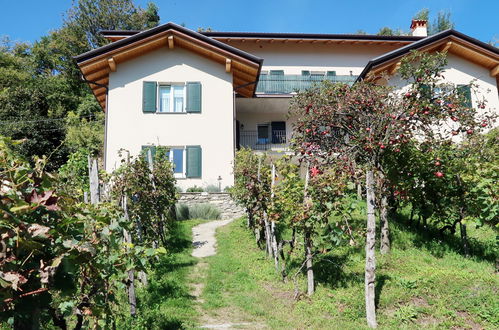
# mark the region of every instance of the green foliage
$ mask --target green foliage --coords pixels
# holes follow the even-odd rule
[[[187,192],[204,192],[204,189],[201,187],[199,187],[195,185],[195,186],[187,188],[186,191]]]
[[[208,185],[207,187],[206,185],[205,191],[209,193],[214,193],[221,192],[219,187],[216,185]]]
[[[158,7],[153,3],[149,3],[146,10],[136,6],[132,0],[77,0],[67,13],[64,22],[64,28],[69,29],[76,35],[82,36],[85,43],[91,48],[96,48],[107,43],[107,40],[98,33],[102,30],[140,30],[157,26],[159,22]]]
[[[268,232],[265,227],[266,215],[269,207],[271,194],[271,169],[266,155],[256,155],[251,149],[243,148],[236,152],[234,163],[234,171],[235,181],[234,186],[230,189],[230,193],[234,200],[246,210],[248,217],[248,227],[256,233],[257,237],[257,242],[260,247],[268,236]]]
[[[67,130],[65,138],[65,142],[69,149],[74,152],[83,149],[88,150],[91,155],[97,155],[102,154],[104,142],[104,123],[105,115],[101,111],[99,106],[99,112],[81,117],[71,112],[68,113],[67,120]],[[82,103],[83,106],[86,103]]]
[[[378,31],[377,35],[386,36],[396,36],[403,35],[408,34],[400,29],[392,29],[388,27],[383,27]]]
[[[401,149],[400,153],[395,153],[386,158],[387,174],[394,185],[394,193],[396,197],[411,204],[417,214],[423,218],[436,222],[442,228],[447,228],[454,232],[457,223],[473,223],[477,225],[488,224],[498,229],[499,205],[496,197],[498,193],[496,185],[499,162],[497,146],[497,128],[485,136],[479,135],[474,136],[458,145],[446,144],[431,147],[427,145],[417,145],[412,143]]]
[[[207,203],[198,204],[189,206],[181,203],[176,205],[176,219],[179,220],[202,219],[205,220],[215,220],[220,219],[221,214],[218,208],[211,204]]]
[[[455,25],[451,18],[451,13],[448,11],[441,11],[437,13],[437,17],[434,17],[433,22],[430,22],[430,12],[428,8],[424,8],[417,13],[413,18],[419,20],[426,20],[427,22],[428,35],[433,35],[440,32],[444,31],[448,29],[454,29]]]
[[[75,198],[82,200],[85,191],[89,191],[89,182],[88,159],[89,153],[86,149],[81,149],[71,154],[70,153],[67,163],[60,167],[58,172],[60,183],[64,190]]]
[[[69,153],[85,148],[95,154],[100,153],[102,149],[103,133],[103,116],[102,111],[88,87],[81,79],[81,74],[72,57],[108,43],[98,32],[103,29],[134,29],[141,30],[157,26],[159,22],[158,7],[150,2],[145,10],[134,5],[132,0],[82,0],[73,2],[73,6],[66,13],[63,26],[31,45],[19,43],[12,45],[7,39],[0,47],[0,134],[25,142],[16,146],[17,150],[29,160],[34,156],[50,155],[47,165],[48,170],[55,170],[65,163]]]
[[[81,204],[61,190],[56,192],[57,180],[44,171],[46,159],[37,159],[33,168],[13,151],[13,146],[18,143],[2,137],[0,141],[0,177],[2,194],[0,230],[0,242],[2,258],[0,262],[0,299],[6,304],[0,316],[1,321],[13,320],[14,328],[23,328],[52,320],[60,325],[69,321],[80,325],[85,321],[89,325],[88,315],[92,315],[93,322],[110,327],[117,304],[117,292],[123,289],[128,269],[144,269],[149,256],[155,256],[139,245],[125,245],[123,239],[123,232],[130,229],[130,223],[123,218],[119,210],[111,204],[101,204],[97,206]]]
[[[113,172],[111,179],[113,183],[112,192],[113,197],[117,200],[126,203],[130,219],[137,223],[136,227],[137,237],[140,242],[146,242],[150,243],[160,241],[164,246],[167,241],[168,228],[171,226],[175,218],[175,206],[177,199],[177,191],[175,185],[176,181],[174,177],[172,164],[168,160],[166,156],[168,151],[165,147],[157,146],[153,161],[153,164],[149,164],[144,155],[132,158],[122,164],[120,168]]]

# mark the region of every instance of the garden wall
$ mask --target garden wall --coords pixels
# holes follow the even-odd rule
[[[245,215],[245,211],[240,206],[236,204],[228,193],[218,193],[196,192],[190,193],[180,193],[179,203],[185,204],[189,206],[199,204],[212,204],[220,210],[221,214],[221,219],[228,219],[237,218]]]

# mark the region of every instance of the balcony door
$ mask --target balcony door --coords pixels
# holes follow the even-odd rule
[[[271,122],[271,131],[272,143],[275,144],[282,144],[286,143],[286,123],[283,121],[274,121],[276,122]]]

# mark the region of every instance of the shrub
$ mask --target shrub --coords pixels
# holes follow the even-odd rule
[[[187,188],[186,191],[187,192],[202,192],[205,190],[201,187],[199,187],[195,185],[195,186]]]
[[[220,188],[216,185],[208,185],[205,190],[206,192],[211,193],[216,193],[221,192]]]
[[[200,204],[194,205],[189,206],[185,204],[176,204],[176,212],[177,220],[201,219],[206,220],[213,220],[220,219],[221,213],[219,209],[215,206],[207,203]]]
[[[205,203],[207,204],[200,204],[189,207],[189,215],[191,219],[203,219],[207,220],[218,219],[220,218],[221,213],[218,208],[211,204]]]
[[[180,203],[176,205],[176,219],[179,220],[188,220],[189,218],[189,207],[185,204],[180,204]]]

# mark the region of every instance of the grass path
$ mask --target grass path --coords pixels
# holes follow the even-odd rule
[[[248,328],[253,329],[264,328],[263,325],[252,322],[248,322],[242,317],[243,313],[236,308],[220,309],[207,311],[204,307],[204,300],[202,294],[206,284],[209,267],[209,263],[204,259],[216,255],[216,240],[215,233],[218,228],[226,225],[234,220],[225,220],[223,221],[217,220],[200,224],[192,228],[193,246],[192,256],[200,258],[196,265],[192,267],[192,271],[189,277],[191,285],[191,293],[195,300],[195,306],[198,316],[198,328],[213,329],[224,329],[237,328],[241,329]]]

